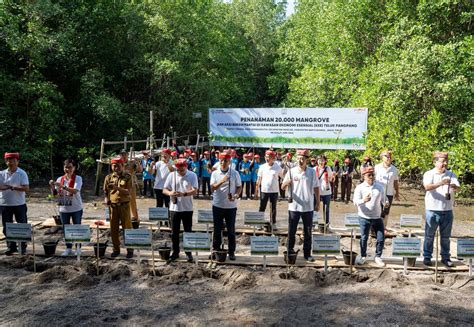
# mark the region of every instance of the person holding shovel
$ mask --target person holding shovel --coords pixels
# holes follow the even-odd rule
[[[197,175],[188,169],[188,163],[186,159],[178,159],[175,165],[177,170],[173,173],[169,174],[164,185],[163,192],[165,194],[171,198],[170,209],[170,217],[172,229],[172,239],[173,251],[170,260],[172,261],[178,259],[180,250],[179,243],[180,226],[182,221],[184,232],[192,232],[193,196],[197,193],[198,187],[198,182]],[[192,252],[186,252],[188,262],[193,262]]]
[[[49,184],[55,197],[56,197],[61,220],[63,225],[71,224],[71,219],[73,224],[81,224],[83,212],[83,206],[80,192],[82,187],[82,178],[76,174],[76,165],[75,161],[71,159],[66,159],[63,166],[64,172],[64,176],[58,177],[56,181],[50,180]],[[73,254],[71,243],[66,243],[66,249],[62,254],[62,256],[67,256]],[[81,252],[80,244],[77,244],[76,253],[78,256]]]
[[[314,169],[307,166],[307,161],[309,157],[309,150],[297,150],[297,166],[290,169],[286,174],[281,187],[285,189],[290,186],[288,194],[289,198],[289,203],[288,208],[289,212],[288,227],[288,255],[294,253],[295,237],[300,217],[303,221],[304,239],[304,244],[303,249],[305,261],[312,262],[316,261],[311,255],[312,239],[313,211],[319,211],[320,203],[320,195],[319,182]]]
[[[385,202],[386,198],[384,194],[384,188],[379,182],[375,181],[374,171],[374,167],[371,166],[361,167],[361,173],[365,181],[355,187],[353,202],[357,206],[358,210],[361,237],[360,240],[360,249],[361,253],[356,259],[356,264],[361,265],[365,263],[367,255],[367,245],[369,234],[371,227],[375,230],[377,240],[376,245],[375,263],[380,267],[384,267],[385,264],[381,258],[384,245],[384,225],[383,220],[381,217],[382,206]]]
[[[0,171],[0,206],[2,217],[3,234],[6,236],[6,223],[13,223],[13,215],[17,223],[27,223],[27,208],[26,204],[25,193],[29,191],[29,181],[27,173],[22,169],[18,167],[19,163],[20,155],[19,153],[7,153],[4,154],[4,159],[7,166],[7,169]],[[8,256],[18,251],[17,242],[7,242],[7,250],[3,253]],[[20,242],[21,250],[21,254],[26,254],[27,242]]]
[[[132,189],[132,180],[131,175],[124,171],[124,160],[120,157],[116,157],[111,160],[111,167],[113,172],[105,177],[103,188],[105,196],[105,204],[109,207],[110,213],[110,223],[111,235],[113,246],[113,252],[110,257],[114,258],[120,254],[120,224],[122,225],[122,229],[132,229],[130,210],[130,196]],[[127,258],[133,258],[133,249],[127,249]]]
[[[161,152],[162,159],[155,164],[153,171],[155,175],[155,179],[154,190],[156,198],[156,207],[161,207],[165,206],[165,207],[169,208],[170,197],[164,194],[163,193],[163,188],[166,180],[169,174],[174,171],[173,162],[171,159],[172,150],[168,149],[163,149]]]
[[[259,199],[259,190],[261,189],[259,212],[264,212],[267,206],[268,200],[270,200],[271,210],[271,214],[270,221],[273,231],[277,231],[276,222],[276,214],[278,197],[279,187],[279,177],[284,177],[283,170],[280,165],[275,162],[275,152],[268,150],[265,153],[265,157],[266,163],[260,166],[258,173],[258,178],[256,183],[255,198]]]
[[[230,260],[235,260],[236,240],[235,226],[237,207],[237,201],[242,188],[239,172],[230,168],[231,155],[225,151],[219,154],[220,167],[212,173],[210,181],[213,193],[212,206],[214,228],[213,239],[213,250],[217,251],[221,249],[222,235],[221,236],[224,220],[228,234],[228,251]]]
[[[436,231],[439,227],[441,240],[441,263],[448,267],[454,266],[450,259],[450,241],[453,218],[453,214],[454,192],[460,190],[460,184],[455,174],[451,171],[447,169],[448,161],[448,153],[438,151],[433,154],[434,160],[433,159],[434,168],[424,173],[423,178],[423,185],[426,191],[425,200],[426,217],[425,232],[425,236],[423,248],[424,264],[428,266],[432,265],[431,261],[433,250],[433,245]]]
[[[385,233],[387,233],[388,221],[388,217],[393,200],[400,201],[399,194],[399,175],[398,170],[392,163],[392,155],[391,151],[385,150],[381,152],[380,157],[382,159],[382,163],[375,165],[374,170],[375,176],[375,180],[382,184],[384,188],[387,202],[383,204],[382,209],[382,213],[381,215],[384,221]]]

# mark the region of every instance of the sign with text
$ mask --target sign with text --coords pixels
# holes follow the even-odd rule
[[[67,224],[65,225],[64,226],[64,231],[65,241],[69,243],[75,242],[76,243],[81,243],[90,242],[91,235],[90,226],[88,225],[73,225]]]
[[[28,242],[32,240],[32,228],[31,224],[23,223],[7,223],[5,224],[6,234],[6,240],[9,241],[21,241]]]
[[[152,244],[152,235],[151,230],[147,229],[124,229],[124,242],[126,247],[133,248],[151,248]]]
[[[350,213],[345,215],[345,227],[350,228],[360,227],[359,221],[359,217],[357,213]]]
[[[168,221],[168,208],[164,207],[152,207],[154,208],[149,208],[149,220],[152,221]]]
[[[340,235],[313,235],[313,254],[340,254]]]
[[[212,210],[205,210],[199,209],[198,212],[198,223],[204,223],[208,224],[209,223],[213,223],[213,215]]]
[[[403,228],[421,228],[422,226],[422,215],[405,214],[401,214],[400,219],[400,227]]]
[[[392,245],[392,256],[411,257],[419,257],[420,255],[421,244],[421,240],[417,238],[393,238]]]
[[[251,236],[251,255],[278,255],[279,251],[278,250],[279,242],[278,237],[256,236]]]
[[[364,108],[209,108],[209,127],[211,144],[217,146],[228,146],[290,148],[338,149],[352,149],[363,150],[366,146],[366,140],[368,109]]]
[[[104,211],[105,216],[105,220],[108,221],[110,221],[110,210],[107,206],[107,208],[105,208],[105,213]]]
[[[244,224],[249,225],[263,225],[267,223],[267,222],[265,219],[264,212],[244,212]]]
[[[183,246],[185,251],[193,251],[191,250],[200,251],[209,251],[210,249],[210,245],[209,234],[207,233],[195,232],[196,233],[190,232],[184,232],[183,235]]]
[[[473,258],[474,256],[474,238],[467,238],[463,239],[458,239],[457,242],[457,257],[460,258]]]

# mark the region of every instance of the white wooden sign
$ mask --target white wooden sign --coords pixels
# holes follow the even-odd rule
[[[151,207],[153,208],[149,208],[149,220],[152,221],[168,221],[168,208],[164,207]]]
[[[278,237],[258,236],[251,236],[251,255],[278,255],[279,251],[278,252],[279,242]]]
[[[90,242],[91,234],[91,233],[89,225],[74,225],[66,224],[65,226],[64,224],[64,229],[65,241],[69,243],[83,243]]]
[[[349,213],[345,215],[345,227],[353,229],[352,228],[358,227],[360,226],[359,221],[359,217],[357,213]]]
[[[151,230],[147,229],[124,229],[124,239],[125,247],[134,248],[151,248],[152,244],[152,235]]]
[[[400,219],[400,227],[403,228],[421,228],[422,226],[422,215],[405,214],[401,214]]]
[[[185,251],[193,251],[191,250],[200,251],[209,251],[210,249],[210,244],[209,235],[208,233],[196,232],[184,232],[183,235],[183,246]]]
[[[267,223],[267,222],[265,219],[264,212],[244,212],[244,224],[249,225],[263,225]]]
[[[198,212],[198,223],[204,223],[208,224],[209,223],[213,223],[213,215],[212,210],[205,210],[199,209]]]
[[[31,224],[23,223],[7,223],[5,224],[6,234],[6,240],[9,241],[19,241],[30,242],[32,239],[32,228]]]
[[[460,258],[474,258],[474,238],[464,238],[462,239],[458,239],[457,242],[457,257]]]
[[[392,245],[392,255],[402,257],[415,257],[415,258],[420,256],[421,243],[421,239],[417,238],[400,238],[396,237],[398,238],[393,238]]]
[[[313,235],[313,254],[340,254],[340,235]]]

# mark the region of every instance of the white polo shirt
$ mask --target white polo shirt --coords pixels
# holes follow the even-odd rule
[[[378,163],[380,164],[375,165],[374,170],[375,176],[375,180],[382,184],[382,185],[386,191],[386,195],[393,196],[395,192],[394,185],[395,181],[399,181],[399,176],[398,169],[394,165],[390,165],[390,167],[386,168],[383,165],[383,163]]]
[[[0,171],[0,185],[5,184],[16,187],[29,185],[29,180],[27,175],[25,171],[17,167],[16,172],[12,173],[7,169]],[[15,191],[9,189],[0,191],[0,206],[15,206],[24,205],[26,202],[25,192]]]
[[[425,209],[432,211],[449,211],[453,209],[454,197],[454,192],[452,188],[449,188],[451,196],[451,200],[446,200],[446,196],[445,196],[448,191],[448,185],[444,185],[432,190],[426,192],[425,197]],[[450,184],[454,184],[459,187],[460,184],[455,174],[447,170],[443,173],[438,173],[435,168],[424,173],[423,178],[423,184],[426,188],[426,185],[437,183],[446,178],[451,178]]]
[[[235,195],[236,193],[236,189],[241,186],[241,179],[239,174],[237,170],[230,169],[226,172],[222,172],[220,166],[217,170],[213,171],[211,175],[210,184],[213,185],[221,182],[225,175],[230,173],[230,177],[228,181],[223,184],[217,189],[213,192],[213,196],[212,205],[221,208],[228,209],[237,208],[237,200],[229,201],[228,197],[229,191],[229,182],[230,184],[230,194]]]
[[[368,219],[381,219],[381,205],[385,202],[384,189],[382,185],[375,180],[374,183],[371,187],[366,181],[358,185],[357,186],[354,191],[353,202],[358,208],[358,216]],[[370,193],[372,198],[368,202],[364,203],[364,197]]]
[[[197,176],[194,172],[187,170],[184,176],[182,176],[176,171],[172,173],[168,174],[167,178],[164,185],[164,189],[171,191],[175,191],[183,193],[192,191],[194,189],[198,189],[198,180]],[[188,195],[190,196],[177,197],[177,203],[175,204],[170,200],[170,211],[181,212],[189,211],[193,211],[193,195]]]
[[[163,189],[167,178],[170,173],[170,171],[168,167],[168,164],[163,161],[158,161],[155,165],[156,174],[154,186],[154,189]],[[172,164],[172,160],[167,163]]]
[[[279,166],[275,161],[271,167],[268,163],[266,163],[260,166],[258,172],[258,177],[262,177],[261,182],[261,193],[278,193],[279,189],[278,176],[283,177],[283,170],[280,165]]]
[[[313,168],[307,167],[304,171],[300,171],[300,166],[291,169],[285,176],[283,183],[290,181],[290,173],[291,175],[292,183],[288,187],[288,191],[291,187],[292,195],[293,202],[288,204],[288,210],[291,211],[303,212],[314,211],[314,188],[319,187],[319,180],[317,179],[315,170]]]

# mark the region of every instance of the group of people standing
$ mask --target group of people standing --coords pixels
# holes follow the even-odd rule
[[[165,206],[169,208],[172,233],[173,250],[171,261],[179,258],[179,235],[181,223],[185,232],[192,232],[193,199],[199,192],[198,173],[204,164],[209,175],[203,185],[211,187],[214,228],[212,250],[221,250],[223,225],[227,228],[229,259],[235,260],[236,242],[235,225],[238,202],[245,184],[241,175],[251,171],[250,160],[237,161],[234,149],[217,152],[217,161],[209,164],[206,152],[201,163],[197,164],[196,155],[190,151],[174,160],[171,149],[162,149],[160,160],[155,161],[144,155],[144,161],[129,159],[126,150],[110,161],[112,171],[104,180],[103,192],[105,196],[104,203],[109,207],[111,235],[113,246],[112,258],[120,255],[120,224],[122,229],[139,228],[139,220],[136,202],[136,173],[146,170],[154,179],[153,188],[158,206]],[[288,154],[283,161],[274,150],[265,151],[265,162],[261,163],[253,156],[253,167],[257,167],[253,195],[260,199],[259,211],[264,212],[270,201],[270,225],[276,231],[277,200],[282,191],[288,192],[288,252],[294,252],[296,229],[301,218],[303,224],[304,240],[303,251],[305,259],[310,262],[315,261],[311,254],[311,242],[314,211],[319,211],[321,203],[325,224],[329,224],[330,201],[335,199],[333,192],[337,193],[338,178],[343,179],[346,174],[351,177],[350,160],[344,159],[344,167],[328,167],[326,156],[319,156],[313,163],[308,150],[296,150],[296,162]],[[357,264],[363,264],[367,257],[367,242],[371,228],[377,237],[375,259],[378,265],[383,266],[382,255],[388,216],[393,199],[399,200],[399,181],[398,171],[392,163],[392,152],[383,150],[380,156],[382,162],[374,166],[367,159],[361,168],[362,182],[355,188],[353,201],[358,210],[361,237],[360,242],[361,253],[357,259]],[[433,159],[434,168],[423,175],[423,184],[426,190],[425,202],[426,212],[425,238],[423,252],[425,265],[431,265],[435,230],[440,229],[442,262],[447,266],[451,266],[449,241],[453,220],[452,210],[455,192],[460,186],[455,174],[447,170],[448,152],[435,152]],[[0,171],[0,205],[4,235],[7,222],[27,223],[27,212],[25,194],[29,189],[28,175],[19,166],[20,153],[5,153],[4,158],[7,169]],[[74,160],[68,159],[63,162],[64,174],[56,179],[49,182],[52,194],[56,199],[63,224],[80,224],[83,212],[81,195],[82,179],[76,172],[77,166]],[[7,242],[8,248],[5,254],[10,255],[18,251],[16,242]],[[63,255],[72,255],[72,244],[68,244]],[[21,252],[26,253],[26,242],[21,242]],[[127,257],[133,257],[133,249],[127,249]],[[188,261],[193,261],[191,253],[186,252]],[[348,187],[341,183],[343,195]],[[81,250],[77,246],[76,253]]]

